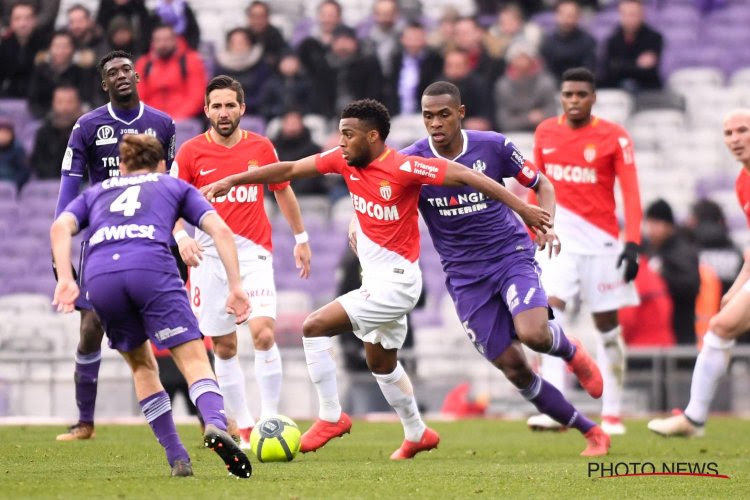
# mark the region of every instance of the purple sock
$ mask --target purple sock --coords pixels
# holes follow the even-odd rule
[[[552,338],[552,345],[547,354],[557,357],[561,357],[566,361],[570,361],[573,357],[575,355],[576,349],[575,345],[569,341],[559,324],[554,321],[549,321],[549,328]]]
[[[572,427],[577,429],[584,434],[597,424],[588,419],[577,411],[573,405],[567,401],[560,391],[536,374],[531,384],[525,389],[520,391],[521,395],[526,399],[534,404],[539,411],[549,416],[566,427]]]
[[[223,397],[216,381],[212,379],[201,379],[192,384],[189,389],[190,398],[193,403],[202,417],[206,425],[212,424],[222,430],[226,430],[226,426],[227,422],[224,407]]]
[[[76,352],[74,377],[76,402],[79,410],[79,421],[85,423],[93,424],[97,391],[97,385],[98,375],[101,359],[101,351],[99,350],[90,354],[84,354]]]
[[[169,397],[163,390],[144,399],[139,402],[143,413],[158,441],[165,450],[169,464],[172,466],[177,459],[190,460],[189,455],[180,440],[172,416],[171,405]]]

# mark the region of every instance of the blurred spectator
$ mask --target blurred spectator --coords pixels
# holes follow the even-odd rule
[[[190,48],[197,50],[200,42],[200,29],[194,13],[186,0],[158,0],[154,8],[154,12],[156,19],[156,24],[160,23],[170,25],[176,34],[184,39]]]
[[[53,32],[60,5],[60,0],[27,0],[23,3],[31,4],[36,13],[36,26],[41,33]],[[2,35],[5,28],[9,26],[12,7],[20,2],[17,0],[0,0],[0,35]]]
[[[374,25],[363,41],[363,48],[366,52],[376,55],[385,78],[390,78],[394,73],[393,58],[399,50],[399,41],[403,26],[398,4],[395,0],[375,0],[373,4],[372,17],[374,21]]]
[[[428,45],[443,55],[450,49],[455,47],[454,37],[455,23],[460,18],[460,14],[455,7],[448,5],[443,8],[438,24],[437,28],[432,31],[428,36]]]
[[[31,156],[31,169],[37,179],[59,179],[61,166],[66,150],[68,139],[76,120],[82,115],[83,111],[78,89],[73,86],[62,85],[57,87],[54,91],[51,110],[44,120],[36,135]]]
[[[104,38],[102,28],[95,21],[91,14],[91,10],[80,4],[75,4],[67,10],[67,30],[72,36],[74,41],[76,53],[76,61],[81,67],[92,68],[96,65],[96,50]]]
[[[50,110],[54,91],[57,86],[66,85],[75,87],[81,96],[90,96],[93,92],[94,73],[83,68],[73,61],[75,48],[73,37],[66,31],[58,31],[53,35],[48,52],[42,61],[37,64],[31,76],[28,93],[30,111],[37,118],[41,118]]]
[[[487,50],[483,42],[483,38],[484,32],[473,18],[465,17],[460,19],[455,23],[454,32],[455,47],[465,51],[468,56],[469,66],[471,71],[481,76],[490,90],[502,74],[505,68],[505,63],[503,59],[492,56]]]
[[[264,58],[271,67],[276,67],[284,52],[288,49],[288,45],[281,32],[278,28],[270,24],[270,7],[265,1],[259,0],[255,0],[246,8],[247,25],[255,40],[264,48]]]
[[[272,69],[263,59],[264,47],[256,43],[254,37],[247,28],[235,28],[226,34],[226,49],[218,52],[216,74],[225,74],[240,82],[245,92],[246,114],[259,114],[261,107],[261,94],[272,76]]]
[[[96,20],[97,24],[108,31],[113,20],[117,17],[123,17],[128,20],[132,28],[133,39],[138,46],[136,51],[130,53],[136,56],[145,53],[149,47],[150,31],[150,16],[143,0],[100,0],[99,8],[97,12]]]
[[[139,74],[138,92],[143,102],[168,114],[175,120],[197,117],[202,114],[204,103],[203,97],[207,79],[205,68],[199,54],[188,47],[185,41],[177,35],[171,25],[161,24],[154,28],[151,39],[151,51],[136,61],[136,70]]]
[[[0,180],[13,182],[19,190],[28,179],[30,175],[27,162],[26,154],[20,142],[16,139],[13,122],[4,117],[0,117]]]
[[[268,120],[281,115],[290,109],[298,109],[302,114],[313,113],[324,114],[324,108],[320,101],[313,98],[314,93],[312,81],[305,73],[296,54],[290,52],[283,56],[279,63],[277,74],[273,76],[265,87],[260,100],[261,106],[260,113]]]
[[[338,116],[341,110],[353,100],[368,98],[382,100],[384,82],[381,69],[377,59],[373,56],[362,53],[354,30],[341,24],[334,30],[330,53],[326,55],[326,69],[314,79],[314,85],[324,93],[328,116]]]
[[[494,88],[494,100],[496,108],[496,125],[500,131],[534,131],[539,123],[549,117],[555,116],[557,109],[556,95],[557,91],[554,79],[543,67],[533,48],[524,42],[517,42],[509,48],[506,54],[508,65],[506,73],[496,84]]]
[[[673,303],[673,327],[678,344],[696,344],[695,319],[696,300],[700,285],[698,250],[677,230],[671,206],[665,201],[660,199],[652,203],[645,211],[645,235],[648,241],[650,254],[649,265],[654,270],[659,273],[666,283]]]
[[[297,49],[300,60],[309,75],[315,76],[325,68],[325,57],[330,47],[333,40],[333,32],[342,22],[342,9],[340,4],[335,0],[325,0],[318,5],[316,24],[311,34],[300,43]]]
[[[0,41],[0,97],[27,98],[28,88],[37,52],[46,48],[46,40],[42,33],[36,29],[36,16],[33,4],[29,2],[20,1],[13,6],[10,13],[9,29]]]
[[[100,60],[103,56],[112,51],[119,50],[127,52],[137,59],[143,52],[141,49],[142,45],[136,38],[132,23],[125,16],[115,16],[108,24],[105,37],[100,43],[96,50],[96,61]]]
[[[541,54],[549,71],[559,83],[565,70],[576,67],[585,67],[594,72],[596,71],[596,42],[594,38],[580,27],[580,7],[577,0],[561,0],[556,7],[556,30],[544,37],[541,47]]]
[[[473,73],[470,67],[468,54],[460,49],[451,49],[445,55],[442,75],[438,80],[445,80],[457,86],[462,97],[462,102],[467,110],[463,123],[465,128],[469,129],[490,130],[493,114],[492,98],[488,89],[486,81],[478,74]]]
[[[510,2],[504,5],[501,9],[497,17],[497,23],[491,26],[484,37],[484,43],[490,55],[494,58],[501,60],[505,57],[505,53],[512,43],[523,41],[538,49],[542,39],[542,30],[536,24],[525,21],[522,11],[518,4]]]
[[[420,99],[425,88],[431,83],[437,80],[442,71],[443,61],[439,53],[427,46],[426,34],[423,26],[417,22],[410,22],[404,29],[400,39],[401,43],[400,49],[394,54],[392,62],[394,73],[388,80],[388,86],[386,90],[385,104],[393,115],[404,113],[421,113]]]
[[[509,3],[508,0],[473,0],[477,8],[476,16],[493,16],[497,15],[501,8],[505,5]],[[544,8],[544,3],[550,4],[549,0],[545,2],[542,0],[524,0],[518,4],[523,11],[523,15],[527,18],[540,11]]]
[[[701,262],[709,265],[716,273],[722,284],[722,294],[727,292],[733,283],[743,265],[743,256],[742,252],[731,239],[723,211],[718,204],[710,200],[702,199],[692,204],[687,224],[688,229],[694,242],[698,247]]]
[[[285,161],[297,160],[320,152],[322,148],[311,139],[310,131],[304,126],[302,114],[296,110],[290,110],[283,115],[279,132],[276,137],[271,138],[280,160]],[[315,177],[296,179],[292,181],[292,188],[297,196],[312,195],[328,195],[327,178],[333,176],[315,176]]]
[[[663,46],[663,36],[644,22],[644,9],[640,0],[621,0],[619,5],[620,23],[611,36],[607,40],[603,58],[602,87],[619,87],[634,92],[643,89],[658,89],[662,87],[659,71]]]

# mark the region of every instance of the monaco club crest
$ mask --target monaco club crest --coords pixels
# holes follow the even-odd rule
[[[381,181],[379,191],[382,198],[387,201],[391,199],[392,193],[391,187],[388,181]]]
[[[591,163],[595,160],[597,155],[596,148],[594,144],[588,144],[585,148],[583,152],[584,159],[589,163]]]

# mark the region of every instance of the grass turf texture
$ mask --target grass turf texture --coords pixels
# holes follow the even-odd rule
[[[522,421],[476,420],[432,424],[441,434],[440,449],[397,464],[387,458],[402,440],[401,426],[396,423],[368,423],[355,420],[351,436],[335,440],[316,453],[299,454],[292,463],[261,464],[251,455],[254,476],[246,481],[228,477],[218,456],[202,447],[198,426],[180,426],[180,433],[192,457],[195,478],[170,478],[164,454],[145,423],[141,426],[97,426],[97,439],[85,442],[54,442],[55,435],[63,430],[59,427],[0,426],[0,497],[5,498],[223,498],[423,498],[586,497],[635,498],[680,497],[742,498],[750,492],[750,421],[716,417],[709,422],[706,438],[689,440],[663,438],[649,433],[643,420],[628,421],[628,435],[614,437],[610,456],[592,460],[577,456],[586,443],[576,430],[563,433],[530,433]],[[590,462],[653,462],[660,470],[662,462],[680,462],[716,462],[719,474],[729,475],[731,479],[691,477],[637,477],[590,479],[587,474]]]

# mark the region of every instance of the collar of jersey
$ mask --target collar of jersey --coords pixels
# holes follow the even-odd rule
[[[144,104],[141,100],[139,103],[139,111],[137,115],[134,119],[130,121],[126,121],[118,117],[114,111],[111,102],[107,103],[107,108],[109,113],[112,118],[125,124],[129,125],[133,123],[139,119],[143,114],[144,108]]]
[[[586,126],[582,127],[584,129],[588,127],[593,127],[597,126],[600,120],[598,116],[592,114],[591,116],[591,120]],[[567,127],[568,129],[567,123],[565,121],[565,114],[563,114],[558,117],[558,125],[563,125]]]
[[[463,140],[463,144],[461,152],[453,158],[445,158],[438,153],[432,142],[432,138],[428,136],[428,142],[431,150],[435,157],[439,158],[443,158],[451,161],[455,161],[457,160],[466,153],[468,146],[468,138],[467,134],[465,130],[461,129],[461,132]]]

